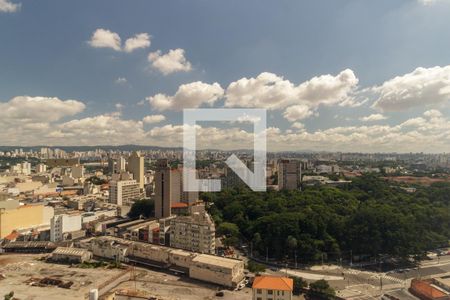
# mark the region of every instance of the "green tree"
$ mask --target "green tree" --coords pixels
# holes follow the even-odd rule
[[[319,280],[309,285],[309,289],[307,293],[307,297],[310,299],[334,299],[335,295],[335,292],[333,288],[329,285],[327,281],[323,280]]]
[[[308,285],[308,284],[303,278],[299,277],[291,277],[289,278],[293,279],[293,293],[294,295],[298,295],[302,294],[303,289],[307,287]]]
[[[239,235],[239,228],[236,224],[227,222],[224,222],[220,224],[217,229],[217,234],[221,236],[224,235],[228,237],[238,237]]]
[[[14,296],[14,292],[12,290],[11,292],[5,295],[4,296],[4,300],[12,300]]]
[[[150,199],[142,199],[134,202],[128,214],[128,217],[133,218],[137,218],[141,216],[148,218],[154,216],[154,200]]]
[[[265,272],[266,268],[264,265],[258,263],[251,260],[249,260],[247,265],[247,269],[251,272],[254,273],[260,273]]]

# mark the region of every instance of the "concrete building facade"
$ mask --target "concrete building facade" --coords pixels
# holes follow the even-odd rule
[[[170,246],[173,247],[195,252],[211,254],[215,254],[215,225],[211,218],[206,211],[201,212],[196,212],[189,216],[178,216],[170,221]]]

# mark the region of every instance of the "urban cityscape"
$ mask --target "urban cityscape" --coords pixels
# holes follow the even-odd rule
[[[191,1],[47,0],[0,0],[0,227],[0,300],[80,299],[93,300],[245,300],[371,300],[450,300],[450,63],[446,50],[450,45],[450,1],[444,0],[305,0]],[[196,113],[196,123],[186,119],[187,113]],[[226,110],[235,114],[234,120],[225,117]]]

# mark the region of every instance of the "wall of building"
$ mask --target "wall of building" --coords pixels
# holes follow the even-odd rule
[[[44,224],[43,215],[44,217],[44,205],[26,205],[24,206],[20,206],[15,209],[10,209],[8,210],[4,209],[0,210],[0,238],[3,238],[9,234],[16,229],[25,229],[35,227]]]

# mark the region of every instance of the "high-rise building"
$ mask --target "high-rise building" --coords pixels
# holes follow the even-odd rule
[[[195,203],[198,199],[198,192],[183,192],[183,173],[181,168],[173,169],[169,167],[167,159],[162,159],[157,161],[157,168],[155,174],[155,218],[165,218],[170,216],[170,212],[171,204],[181,202],[189,204]]]
[[[116,166],[117,170],[116,168],[116,173],[119,173],[126,170],[126,161],[124,157],[120,156],[117,160]]]
[[[128,171],[133,174],[133,178],[138,182],[139,186],[139,187],[142,191],[144,188],[144,182],[145,178],[144,177],[144,157],[143,157],[137,152],[133,152],[133,154],[129,157],[128,162]]]
[[[73,178],[78,179],[83,178],[84,176],[84,172],[85,170],[83,165],[76,165],[78,166],[73,166],[71,169],[71,174]]]
[[[289,190],[295,190],[300,187],[301,175],[301,162],[297,160],[290,160],[284,159],[279,161],[278,166],[278,186],[280,190],[284,189]]]
[[[45,164],[41,163],[37,165],[36,166],[36,173],[45,173],[47,170],[47,166]]]
[[[170,220],[170,246],[173,247],[195,252],[211,254],[215,254],[215,227],[214,222],[206,211],[203,209],[202,211],[194,212],[188,216],[178,216],[175,218]]]
[[[157,161],[155,176],[155,217],[159,219],[162,218],[166,218],[170,216],[171,202],[172,195],[171,190],[171,168],[169,167],[167,159],[162,159]]]
[[[140,193],[139,184],[134,180],[110,180],[109,197],[109,202],[121,206],[131,206],[134,202],[140,198]]]

